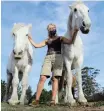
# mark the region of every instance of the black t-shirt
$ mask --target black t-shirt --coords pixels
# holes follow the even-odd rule
[[[56,39],[52,40],[48,39],[47,43],[48,49],[47,53],[48,52],[60,52],[61,54],[61,43],[62,41],[60,37],[56,37]]]

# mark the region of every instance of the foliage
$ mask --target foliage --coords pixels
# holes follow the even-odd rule
[[[5,96],[6,90],[6,82],[2,80],[1,81],[1,101],[3,101]]]
[[[32,91],[30,86],[29,86],[26,92],[27,101],[28,100],[30,100],[32,96]]]
[[[93,67],[84,67],[82,70],[82,85],[85,96],[89,97],[89,96],[93,95],[93,94],[98,92],[99,90],[99,84],[95,81],[97,80],[95,80],[97,75],[98,75],[100,70],[92,68]]]

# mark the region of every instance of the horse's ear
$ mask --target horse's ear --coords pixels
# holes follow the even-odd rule
[[[31,29],[32,28],[32,24],[28,24],[29,29]]]
[[[69,8],[72,9],[72,7],[73,6],[69,5]]]

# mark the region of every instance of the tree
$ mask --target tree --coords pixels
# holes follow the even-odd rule
[[[31,99],[32,95],[32,91],[30,85],[26,91],[26,98],[25,99],[29,101]],[[18,99],[20,99],[22,91],[22,89],[20,85],[18,85],[17,91],[18,95]]]
[[[18,99],[20,99],[22,91],[21,87],[18,85],[17,89]]]
[[[44,102],[45,103],[51,100],[51,92],[52,94],[51,90],[49,91],[48,91],[45,89],[44,88],[40,97],[40,102]]]
[[[52,80],[50,79],[48,83],[48,86],[51,86],[52,84]]]
[[[86,97],[92,96],[94,93],[98,92],[99,88],[99,84],[97,83],[95,79],[97,75],[98,75],[100,70],[92,68],[93,67],[84,67],[82,70],[82,85],[84,93]]]
[[[30,86],[29,86],[26,92],[27,100],[29,101],[32,97],[32,91]]]
[[[48,91],[45,89],[43,89],[42,94],[41,94],[39,102],[42,103],[46,103],[51,100],[51,96],[52,92],[51,90],[49,91]],[[31,103],[33,99],[34,100],[36,97],[36,91],[31,98],[30,97],[29,103]]]
[[[1,80],[1,101],[3,101],[5,96],[6,91],[6,87],[7,83],[5,81]],[[20,86],[18,86],[17,91],[18,95],[18,99],[20,99],[21,93],[22,91]],[[12,90],[10,86],[9,96],[10,95],[12,94]]]
[[[1,81],[1,101],[3,101],[5,96],[6,90],[6,82],[2,80]]]

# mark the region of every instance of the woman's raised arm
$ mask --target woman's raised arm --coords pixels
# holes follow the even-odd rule
[[[35,43],[29,35],[28,38],[31,44],[36,48],[40,48],[46,46],[46,44],[47,40],[45,40],[40,43]]]
[[[63,37],[61,39],[64,44],[73,44],[75,40],[76,36],[78,32],[78,29],[75,29],[75,30],[71,38],[72,39],[70,39]]]

